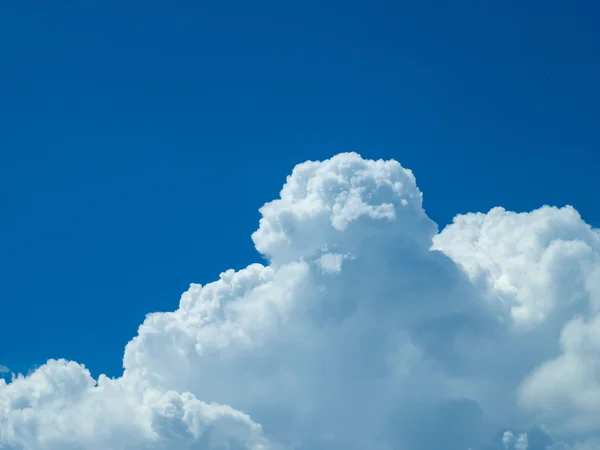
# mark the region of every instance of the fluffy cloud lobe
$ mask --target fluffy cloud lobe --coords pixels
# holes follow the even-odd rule
[[[513,213],[497,207],[486,213],[460,215],[440,233],[423,209],[422,197],[412,172],[395,161],[371,161],[352,153],[296,166],[277,199],[262,206],[259,227],[252,235],[255,247],[269,262],[223,272],[218,280],[203,286],[194,284],[182,296],[177,311],[149,314],[125,349],[122,377],[94,379],[81,363],[53,359],[28,376],[16,376],[9,384],[0,378],[0,445],[16,450],[185,449],[411,450],[576,449],[591,445],[600,426],[600,316],[596,316],[600,302],[600,235],[571,208],[544,207],[528,213]]]

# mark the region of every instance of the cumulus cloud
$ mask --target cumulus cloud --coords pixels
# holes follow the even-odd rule
[[[0,364],[0,373],[8,373],[9,371],[8,367],[5,366]]]
[[[0,379],[0,445],[13,450],[104,449],[287,449],[458,450],[575,448],[594,441],[593,431],[600,423],[600,382],[595,375],[600,360],[599,277],[600,235],[571,208],[544,207],[528,213],[512,213],[496,207],[487,213],[459,215],[441,233],[427,214],[413,173],[395,161],[371,161],[349,152],[324,161],[299,164],[288,178],[277,199],[262,206],[258,229],[251,235],[257,249],[269,262],[223,272],[218,280],[203,286],[193,283],[174,312],[150,313],[124,351],[122,377],[94,379],[81,363],[52,359],[28,376],[17,376],[10,384]],[[546,423],[554,434],[535,427]]]
[[[458,263],[469,275],[473,281],[481,283],[509,309],[511,321],[522,326],[535,326],[547,320],[553,313],[575,308],[581,300],[587,303],[591,284],[597,278],[591,277],[593,270],[597,270],[600,241],[598,232],[585,223],[573,207],[557,208],[546,206],[529,213],[506,212],[503,208],[494,208],[486,214],[468,214],[456,217],[453,223],[434,239],[434,248],[438,248]],[[599,299],[594,296],[592,306],[597,308]]]

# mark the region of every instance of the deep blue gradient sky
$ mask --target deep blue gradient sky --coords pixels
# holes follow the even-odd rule
[[[257,227],[259,206],[275,197],[294,164],[309,159],[322,159],[342,151],[356,151],[369,158],[394,158],[415,171],[429,215],[443,227],[457,212],[486,211],[496,205],[523,212],[545,204],[573,204],[590,224],[600,225],[600,207],[596,179],[600,141],[600,5],[594,1],[463,2],[410,2],[183,2],[129,1],[3,2],[0,8],[0,326],[0,363],[21,372],[54,356],[82,361],[95,373],[119,374],[123,349],[148,311],[173,310],[190,282],[212,282],[222,270],[260,260],[249,236]]]

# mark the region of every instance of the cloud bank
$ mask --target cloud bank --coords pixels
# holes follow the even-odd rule
[[[217,281],[203,286],[194,283],[182,296],[177,311],[150,313],[124,351],[122,377],[94,379],[81,363],[52,359],[28,376],[17,375],[10,383],[0,379],[0,448],[15,450],[247,449],[252,450],[495,450],[583,450],[596,447],[600,418],[600,233],[585,223],[574,208],[543,207],[528,213],[513,213],[497,207],[486,213],[459,215],[441,233],[425,212],[414,175],[395,161],[367,160],[352,152],[320,162],[305,162],[295,167],[277,198],[261,207],[262,218],[251,239],[269,264],[254,264],[238,271],[226,270]]]

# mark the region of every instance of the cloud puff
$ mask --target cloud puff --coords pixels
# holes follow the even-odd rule
[[[422,197],[412,172],[393,161],[371,161],[352,153],[298,165],[287,179],[279,198],[262,206],[259,227],[252,235],[256,248],[269,262],[223,272],[218,280],[204,286],[193,284],[182,296],[177,311],[149,314],[124,351],[122,377],[93,379],[82,364],[61,360],[50,361],[28,376],[19,376],[10,383],[0,380],[0,444],[9,449],[213,449],[434,450],[498,449],[537,450],[561,446],[588,445],[600,420],[600,388],[594,370],[600,360],[600,321],[595,316],[600,304],[598,285],[600,237],[572,208],[543,208],[519,215],[496,207],[489,212],[459,216],[440,233],[423,209]],[[539,432],[536,423],[548,423],[555,433]]]
[[[111,380],[103,376],[94,381],[87,369],[81,365],[63,360],[51,360],[27,377],[20,376],[7,385],[0,379],[0,441],[5,447],[19,449],[128,449],[217,448],[221,442],[230,442],[237,445],[232,448],[265,449],[267,444],[261,436],[260,426],[252,422],[248,416],[227,406],[206,403],[197,399],[190,393],[177,393],[173,391],[155,389],[143,383],[137,385],[130,380]]]
[[[453,223],[434,239],[434,248],[438,248],[457,262],[469,275],[474,282],[481,282],[488,290],[508,307],[512,321],[521,326],[535,326],[545,321],[555,312],[564,314],[566,309],[576,307],[578,301],[587,302],[593,278],[591,273],[599,267],[600,235],[582,220],[578,213],[572,207],[556,208],[546,206],[529,213],[506,212],[503,208],[494,208],[486,214],[467,214],[456,217]],[[598,308],[598,298],[594,298],[593,306]]]
[[[521,403],[542,413],[541,418],[559,429],[582,431],[591,431],[600,429],[600,357],[600,316],[595,314],[592,318],[578,317],[571,320],[563,329],[560,339],[562,354],[540,366],[524,381],[521,391]]]

